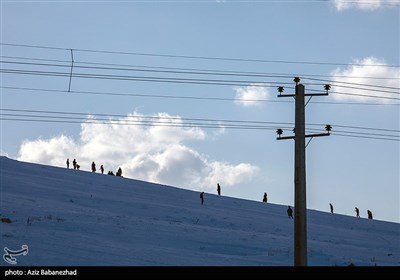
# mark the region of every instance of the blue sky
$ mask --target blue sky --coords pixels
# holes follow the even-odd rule
[[[220,182],[223,195],[261,201],[264,192],[268,193],[269,202],[293,206],[293,171],[294,141],[276,141],[275,129],[279,127],[293,127],[294,117],[294,103],[292,99],[278,98],[276,88],[281,82],[287,94],[292,92],[294,75],[299,75],[309,92],[322,90],[323,83],[352,86],[348,88],[332,86],[332,92],[346,93],[313,98],[306,108],[306,124],[322,124],[306,127],[323,130],[325,124],[333,124],[332,136],[313,139],[307,149],[307,186],[308,208],[329,211],[329,203],[333,204],[337,214],[355,215],[354,207],[358,206],[364,218],[369,208],[377,219],[399,222],[399,90],[400,86],[399,1],[227,1],[1,1],[1,154],[21,160],[65,167],[65,158],[76,158],[83,170],[90,170],[91,161],[115,171],[121,165],[126,177],[174,185],[179,187],[216,193],[216,184]],[[73,74],[124,75],[236,81],[237,85],[213,85],[72,77],[70,86],[68,74],[62,77],[8,73],[3,69],[70,73],[71,48],[74,58]],[[28,110],[84,113],[83,119],[58,123],[36,121],[38,112],[18,112],[5,110]],[[224,120],[274,122],[269,129],[228,129]],[[264,77],[221,75],[212,75],[211,70],[277,74]],[[195,74],[156,72],[162,70],[177,71],[176,68],[207,70],[205,75]],[[335,135],[335,130],[357,133],[351,136],[389,137],[392,141]],[[195,125],[188,118],[213,120],[213,129]],[[176,126],[143,126],[148,117]],[[161,55],[246,59],[254,61],[166,57]],[[153,97],[155,95],[209,98],[204,100]],[[127,120],[128,115],[138,121],[135,125],[119,125]],[[65,115],[53,114],[52,120],[70,121]],[[355,96],[347,93],[387,97],[392,99]],[[104,124],[92,124],[101,118],[111,119]],[[23,47],[17,45],[52,47],[56,49]],[[25,118],[31,121],[10,121],[9,118]],[[114,93],[131,95],[101,95],[97,93]],[[93,52],[93,50],[130,53]],[[267,100],[249,102],[240,99]],[[19,117],[14,114],[28,114],[32,116]],[[154,72],[135,71],[131,69],[150,70]],[[60,66],[46,66],[37,64],[56,64]],[[388,130],[367,130],[363,128],[375,128]],[[284,135],[292,135],[287,128]],[[108,70],[104,67],[124,69]]]

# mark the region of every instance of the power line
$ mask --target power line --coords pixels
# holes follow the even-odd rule
[[[275,87],[269,84],[289,84],[289,83],[269,81],[262,82],[258,81],[239,81],[229,80],[207,79],[182,78],[147,76],[121,76],[115,75],[95,74],[73,73],[72,77],[80,78],[95,79],[118,80],[148,82],[161,82],[168,83],[189,84],[208,85],[231,86],[244,86],[267,87]],[[1,68],[0,73],[46,76],[65,77],[71,77],[70,73],[64,72],[51,72],[14,69],[5,69]],[[361,94],[337,92],[332,91],[329,93],[362,97],[395,100],[400,100],[400,98],[372,95],[365,95]],[[318,92],[320,91],[310,89],[309,92]]]
[[[108,67],[78,66],[79,62],[74,61],[74,67],[81,69],[109,70],[120,71],[128,71],[145,72],[158,73],[179,74],[202,75],[234,76],[242,76],[262,78],[291,78],[294,77],[286,74],[262,74],[264,75],[256,74],[244,74],[236,73],[218,72],[192,71],[170,70],[162,70],[148,69],[152,67],[146,67],[146,69],[134,68],[122,68]],[[344,88],[357,89],[369,91],[376,91],[374,88],[394,89],[399,91],[380,90],[380,92],[391,93],[396,94],[400,94],[400,88],[396,87],[391,87],[379,85],[375,85],[359,83],[349,82],[334,81],[323,79],[309,78],[305,78],[310,80],[323,81],[328,82],[332,86],[340,87]],[[43,63],[20,62],[8,61],[1,60],[0,63],[10,64],[42,66],[71,68],[70,64],[66,65]],[[322,86],[325,84],[321,84],[305,83],[311,85],[318,85]],[[359,87],[346,86],[348,85],[356,85]],[[372,88],[363,88],[359,86],[370,87]],[[251,81],[255,83],[259,81],[257,81]],[[280,84],[277,81],[276,84]],[[259,82],[262,83],[263,81]],[[339,85],[344,84],[346,85]]]
[[[77,73],[73,73],[71,77],[79,78],[97,79],[114,80],[136,81],[147,82],[162,82],[167,83],[190,84],[212,85],[229,86],[245,86],[268,87],[275,87],[267,84],[289,84],[291,83],[286,83],[270,81],[266,81],[262,82],[258,81],[236,81],[232,80],[210,79],[179,78],[169,77],[145,76],[137,76],[117,75],[97,74]],[[45,76],[66,77],[70,77],[70,73],[65,72],[45,71],[22,70],[20,69],[7,69],[1,68],[0,73],[13,74],[32,75]]]
[[[134,125],[157,126],[189,127],[212,128],[241,129],[274,130],[281,125],[286,130],[292,130],[294,123],[288,122],[262,121],[242,120],[220,119],[194,118],[171,117],[159,116],[145,116],[133,115],[129,116],[117,114],[85,113],[79,112],[52,111],[2,108],[0,116],[2,120],[19,121],[57,122],[74,123],[89,123],[112,124]],[[400,141],[400,139],[392,139],[395,138],[400,138],[400,135],[366,132],[358,132],[342,130],[335,130],[334,135],[344,136],[348,135],[352,137],[359,136],[362,138],[381,139]],[[333,125],[333,127],[352,128],[375,131],[383,131],[400,133],[400,130],[391,129],[341,125]],[[320,130],[316,129],[308,128],[307,132],[320,132]],[[311,123],[306,126],[323,126],[323,124],[315,124]],[[122,120],[113,120],[109,117],[125,118]],[[94,116],[98,119],[88,119],[87,116]]]
[[[265,83],[272,84],[289,84],[284,82],[265,81],[231,80],[209,79],[177,78],[166,77],[131,76],[95,74],[85,73],[73,73],[74,77],[86,78],[91,77],[91,78],[116,79],[140,80],[143,81],[164,82],[181,83],[193,83],[206,84],[231,85],[249,86],[251,85],[256,86],[259,82],[262,87]],[[187,72],[167,70],[141,69],[131,69],[113,68],[97,67],[75,66],[75,68],[91,69],[112,70],[135,71],[140,71],[160,73],[187,74],[199,74],[204,75],[208,74],[217,75],[234,75],[230,73],[215,73],[193,72]],[[27,71],[29,70],[13,69],[2,69],[3,73],[22,74],[41,75],[64,76],[69,75],[70,79],[72,77],[71,73],[61,72]],[[338,87],[370,91],[376,91],[376,89],[340,85],[340,83],[348,84],[352,84],[360,86],[382,88],[388,88],[400,90],[400,88],[366,84],[345,82],[335,82],[330,85]],[[49,66],[66,67],[70,68],[70,65],[49,64],[39,63],[17,62],[1,61],[4,63],[10,63],[40,66]],[[380,89],[380,92],[395,94],[400,94],[400,92]],[[282,78],[287,76],[275,75],[263,76],[266,77],[277,77]],[[366,95],[361,95],[365,97],[376,97],[378,96]],[[391,99],[389,97],[380,97],[378,98]],[[348,95],[355,95],[353,92]],[[347,93],[338,93],[342,95]],[[314,80],[322,80],[320,79],[311,79]]]
[[[360,138],[371,139],[379,140],[396,141],[400,141],[400,140],[393,139],[389,138],[379,137],[361,136],[355,135],[343,134],[339,134],[335,133],[332,135],[346,137]]]
[[[71,94],[96,95],[112,96],[129,97],[157,98],[172,99],[204,100],[219,101],[256,102],[279,103],[293,103],[293,101],[278,100],[264,99],[234,98],[212,97],[186,96],[159,94],[132,93],[110,92],[86,91],[72,91],[53,89],[36,88],[24,87],[18,87],[0,86],[0,88],[10,90],[20,90],[29,91],[36,94],[41,93],[45,93],[50,92],[54,93]],[[372,106],[399,106],[400,103],[377,103],[355,102],[332,102],[310,101],[309,103],[315,104],[328,105],[349,105]]]
[[[236,1],[237,3],[244,2],[267,3],[275,3],[273,2],[282,3],[308,3],[306,2],[315,3],[328,3],[332,1],[330,0],[281,0],[283,1],[277,0],[230,0],[229,2],[235,3]],[[350,1],[342,0],[341,3],[346,4],[366,4],[374,6],[400,7],[400,5],[395,3],[393,3],[383,2],[378,0],[374,1],[362,0],[354,0]],[[190,0],[180,0],[185,2]],[[156,2],[159,0],[153,0]],[[197,0],[200,1],[202,0]]]
[[[400,130],[391,129],[381,128],[364,127],[358,126],[354,126],[344,125],[334,124],[334,127],[347,128],[355,129],[366,130],[384,131],[391,132],[395,132],[400,133]],[[321,124],[321,123],[319,124],[308,124],[306,125],[322,126],[326,124]]]
[[[183,123],[183,124],[158,121],[153,122],[147,121],[130,121],[122,120],[114,121],[116,120],[99,119],[93,120],[74,117],[52,116],[51,117],[36,115],[29,115],[7,114],[1,114],[9,117],[0,119],[0,120],[17,121],[43,122],[62,123],[75,123],[82,124],[83,121],[84,123],[97,124],[127,125],[146,126],[159,126],[172,127],[195,128],[206,128],[229,129],[235,129],[258,130],[275,130],[277,127],[263,126],[244,125],[234,124],[226,124],[222,125],[202,123]],[[17,118],[8,118],[10,117],[19,117]],[[20,118],[22,117],[31,117],[29,118]]]
[[[136,66],[136,68],[118,68],[114,67],[84,66],[75,65],[75,68],[88,69],[104,70],[127,71],[149,72],[162,73],[182,74],[201,75],[212,75],[233,76],[237,76],[260,77],[289,78],[293,77],[286,74],[263,74],[265,75],[248,74],[242,73],[244,74],[222,71],[210,71],[206,72],[205,70],[192,71],[186,70],[187,71],[177,70],[164,70],[167,69],[175,69],[173,68],[166,68],[162,70],[156,70],[152,68],[162,68],[160,67],[140,66]],[[67,65],[43,63],[16,62],[12,61],[6,61],[2,60],[0,63],[11,64],[30,65],[41,66],[62,67],[66,67],[70,68],[72,66],[69,64]],[[80,64],[86,64],[88,63],[76,61],[73,63]],[[89,63],[92,64],[98,64],[103,65],[100,63]],[[140,69],[140,67],[144,68],[146,69]]]
[[[322,81],[326,83],[330,83],[328,84],[332,86],[345,87],[337,84],[355,85],[369,87],[375,87],[380,88],[393,89],[400,90],[400,88],[398,87],[391,87],[379,85],[374,85],[362,83],[348,82],[346,82],[334,80],[321,79],[304,77],[305,79],[318,81]],[[352,76],[341,76],[341,77],[353,79],[354,78],[356,78]],[[400,74],[398,78],[384,78],[387,79],[393,80],[396,79],[400,79]],[[360,77],[366,79],[372,77]],[[316,84],[319,85],[321,84]]]
[[[91,2],[89,3],[98,2],[133,2],[140,3],[144,2],[145,3],[149,2],[158,3],[216,3],[216,0],[115,0],[111,1],[103,0],[81,0],[78,2]],[[328,3],[332,0],[229,0],[228,3],[287,3]],[[367,4],[387,6],[400,6],[393,3],[375,1],[361,0],[355,1],[357,0],[347,1],[345,0],[341,3],[352,4]],[[27,2],[27,0],[13,0],[13,2]],[[40,2],[53,2],[53,0],[43,0]],[[225,1],[221,0],[221,3],[225,3]]]
[[[172,95],[150,94],[125,93],[107,92],[85,91],[74,91],[72,90],[69,92],[65,90],[48,89],[36,88],[14,87],[0,86],[0,88],[14,90],[22,90],[33,91],[36,93],[40,93],[36,91],[49,92],[74,94],[97,95],[103,95],[127,97],[136,97],[155,98],[178,99],[208,100],[219,101],[234,101],[257,102],[285,103],[291,103],[291,101],[272,100],[266,99],[245,99],[233,98],[211,97],[185,96]],[[368,104],[371,105],[383,105],[379,103],[374,104]],[[363,105],[365,103],[359,103]],[[391,105],[390,103],[385,105]]]
[[[380,99],[395,100],[400,100],[400,98],[389,97],[373,95],[369,95],[359,94],[352,93],[336,92],[331,92],[329,93],[342,95],[355,96],[359,97],[376,98]]]
[[[69,48],[53,47],[37,45],[22,44],[4,43],[0,43],[2,45],[8,46],[30,48],[43,49],[60,50],[69,51],[72,49],[73,51],[95,53],[113,54],[124,55],[142,56],[157,57],[172,58],[187,59],[208,60],[227,61],[242,62],[263,63],[295,64],[310,65],[320,65],[343,66],[355,66],[378,67],[382,67],[399,68],[400,65],[373,64],[351,63],[318,62],[302,61],[278,60],[255,59],[241,58],[220,57],[202,56],[178,55],[154,53],[131,52],[100,50],[87,49]]]
[[[361,135],[378,136],[391,137],[396,138],[400,138],[400,135],[386,134],[379,133],[375,133],[357,132],[347,131],[341,130],[337,130],[335,129],[334,133],[345,134],[354,134]],[[308,131],[313,132],[320,132],[321,130],[312,129],[308,129]],[[400,133],[400,131],[396,131],[399,133]],[[365,129],[367,129],[366,127]],[[400,139],[399,140],[400,142]]]
[[[84,66],[74,65],[74,68],[104,70],[119,70],[130,71],[145,72],[158,73],[181,74],[185,74],[208,75],[223,75],[225,76],[229,74],[219,73],[209,73],[193,72],[171,71],[166,71],[143,69],[120,69],[114,68],[94,67],[90,67]],[[220,80],[193,79],[186,79],[187,80],[215,81],[218,82],[233,82],[246,83],[250,84],[255,83],[289,84],[291,83],[286,83],[270,81],[264,82],[266,81],[256,81]],[[6,69],[2,68],[0,70],[5,71],[15,72],[17,71],[24,72],[24,71],[37,73],[38,72],[60,74],[66,75],[67,73],[70,77],[71,73],[61,72],[53,72],[35,71],[20,69]],[[26,63],[18,62],[14,64],[20,64],[40,66],[54,66],[58,67],[71,68],[71,65],[44,64],[30,63]],[[263,76],[263,77],[284,78],[291,78],[290,76],[274,75]],[[73,73],[72,75],[98,75],[102,76],[102,74],[86,73]],[[103,76],[111,76],[127,78],[127,77],[131,77],[135,78],[137,76],[129,76],[107,75]],[[0,63],[11,63],[9,62],[0,61]],[[161,77],[149,77],[152,78],[163,78]],[[184,80],[185,78],[179,78]],[[176,78],[170,77],[172,79]]]
[[[281,77],[290,77],[298,76],[312,80],[308,77],[320,77],[341,78],[364,79],[389,80],[400,79],[400,77],[384,77],[362,76],[334,75],[312,74],[288,73],[269,73],[265,72],[243,71],[237,71],[213,69],[186,68],[178,67],[155,66],[143,65],[122,64],[108,63],[92,62],[82,61],[74,61],[78,64],[97,65],[101,65],[121,67],[125,67],[124,70],[129,70],[129,68],[163,69],[166,70],[194,71],[200,72],[206,74],[241,76],[262,77],[267,77],[271,75]],[[23,60],[43,61],[52,62],[62,62],[69,63],[68,66],[69,68],[71,61],[67,60],[61,60],[38,58],[27,57],[13,56],[0,56],[2,58],[7,58]],[[329,82],[337,82],[332,80],[314,79],[317,80]]]
[[[293,125],[293,123],[278,122],[270,121],[262,121],[242,120],[220,119],[195,118],[170,117],[148,116],[130,116],[118,114],[113,114],[91,113],[73,112],[57,111],[37,110],[15,109],[5,108],[1,108],[0,111],[14,112],[31,113],[55,114],[68,115],[77,115],[86,117],[89,115],[93,116],[106,117],[130,118],[145,119],[153,119],[157,120],[161,118],[174,121],[179,120],[191,121],[204,122],[214,122],[219,124],[217,125],[221,125],[221,123],[230,123],[253,124],[270,124],[289,125]]]
[[[219,125],[221,126],[204,124],[188,125],[185,124],[181,125],[172,124],[140,123],[125,123],[109,121],[104,121],[102,122],[89,120],[85,120],[85,123],[94,124],[99,124],[126,125],[149,126],[159,126],[176,127],[193,128],[197,127],[206,128],[231,129],[248,129],[253,130],[251,129],[258,130],[275,130],[276,127],[272,128],[264,127],[251,127],[232,125]],[[36,119],[6,118],[1,117],[0,121],[15,121],[30,122],[53,123],[61,123],[78,124],[82,124],[82,121],[62,120]],[[391,138],[379,137],[367,136],[363,136],[355,134],[341,134],[331,133],[331,135],[336,136],[359,138],[371,139],[380,140],[395,141],[400,142],[400,140]]]
[[[361,97],[372,98],[384,99],[391,100],[400,100],[400,98],[394,97],[383,96],[375,95],[360,94],[354,93],[345,92],[329,91],[329,94],[335,94],[344,95]],[[311,89],[308,89],[308,92],[321,93],[323,93],[319,90]]]
[[[228,125],[224,125],[216,126],[218,125],[196,124],[178,124],[142,123],[132,123],[109,121],[97,121],[85,120],[84,123],[93,124],[100,124],[107,125],[105,124],[120,125],[125,125],[148,126],[161,126],[168,127],[191,128],[204,128],[227,129],[234,129],[257,130],[274,130],[277,128],[267,127],[254,127],[248,126]],[[37,117],[34,119],[12,118],[5,118],[1,117],[0,121],[11,121],[30,122],[53,123],[82,124],[82,121],[64,120],[38,119]],[[400,140],[392,138],[380,137],[368,136],[364,136],[353,133],[343,134],[337,133],[333,133],[330,135],[338,136],[371,139],[380,140],[395,141],[400,142]]]
[[[336,82],[328,84],[332,87],[342,88],[353,89],[368,91],[372,91],[373,92],[377,91],[377,89],[378,87],[380,92],[395,94],[400,94],[400,88],[394,87],[383,86],[377,85],[364,85],[357,83],[351,83],[354,84],[360,85],[366,87],[370,87],[372,88],[367,88],[357,87],[345,85],[340,85],[340,83],[341,83],[345,84],[346,82]],[[302,84],[311,85],[317,85],[322,86],[325,84],[315,83],[304,83]],[[381,88],[392,89],[398,90],[396,91],[382,90]]]

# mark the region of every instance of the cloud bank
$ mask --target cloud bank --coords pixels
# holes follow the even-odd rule
[[[384,60],[373,57],[369,57],[362,59],[353,61],[353,65],[349,65],[346,69],[338,68],[331,72],[331,80],[338,84],[345,86],[345,87],[332,86],[332,92],[341,92],[360,95],[371,95],[383,97],[398,98],[398,94],[392,94],[384,91],[391,91],[398,92],[400,91],[392,88],[400,88],[400,69],[394,67],[390,67]],[[346,95],[332,94],[333,97],[338,100],[350,100],[360,102],[380,102],[385,103],[392,102],[396,102],[396,100],[372,98],[352,95]],[[373,85],[378,87],[364,86],[366,85]],[[360,88],[368,89],[370,90],[363,90]],[[352,84],[344,84],[346,83],[354,83]]]
[[[375,10],[383,7],[394,8],[398,5],[400,4],[400,0],[351,0],[353,1],[345,0],[333,0],[332,2],[338,11],[341,11],[349,9],[371,10]]]
[[[27,140],[22,143],[18,155],[18,160],[66,167],[65,162],[68,157],[71,163],[75,157],[82,170],[90,171],[92,161],[96,161],[97,171],[102,163],[106,173],[110,170],[115,172],[118,167],[122,168],[124,177],[171,185],[197,190],[214,190],[217,183],[227,187],[251,180],[258,170],[257,166],[246,163],[234,164],[213,160],[184,144],[188,140],[206,141],[208,137],[205,131],[197,127],[181,127],[182,119],[176,116],[173,117],[165,113],[160,113],[149,117],[136,113],[132,113],[125,117],[110,120],[105,122],[90,116],[81,126],[79,141],[75,141],[72,137],[65,135],[56,136],[49,139],[39,139],[31,141]],[[163,126],[152,126],[156,123],[165,125]]]
[[[236,87],[234,88],[235,94],[235,104],[247,107],[250,107],[259,106],[263,104],[263,100],[266,100],[269,94],[266,88],[261,86],[253,85],[249,86],[243,87]]]

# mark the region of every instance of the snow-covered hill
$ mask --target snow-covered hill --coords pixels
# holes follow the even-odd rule
[[[287,206],[270,204],[214,195],[205,193],[205,204],[201,206],[198,192],[118,177],[68,169],[21,162],[1,157],[0,162],[1,205],[0,217],[11,219],[11,223],[1,222],[1,250],[5,247],[15,251],[25,244],[29,246],[29,254],[17,256],[18,265],[62,266],[91,265],[162,266],[167,265],[280,266],[293,265],[293,220],[288,218],[286,212]],[[308,245],[309,265],[345,266],[350,264],[371,266],[378,265],[400,266],[400,224],[308,210]],[[0,265],[9,265],[2,259]]]

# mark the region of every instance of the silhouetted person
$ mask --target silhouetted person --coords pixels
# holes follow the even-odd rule
[[[359,213],[359,209],[356,207],[355,206],[356,217],[360,217]]]
[[[329,206],[330,204],[330,212],[333,213],[333,206],[330,202]]]
[[[289,205],[287,210],[288,218],[292,218],[293,220],[293,211]]]
[[[122,170],[123,169],[119,168],[116,173],[116,176],[122,176]]]
[[[113,172],[111,171],[109,171],[108,174],[109,175],[115,176]]]
[[[368,219],[373,219],[372,213],[369,209],[368,211],[367,209]]]
[[[104,169],[103,165],[101,165],[100,170],[102,174],[104,173]]]
[[[74,171],[76,169],[77,165],[76,158],[75,160],[74,158],[73,163]]]
[[[76,164],[77,171],[78,170],[80,169],[80,165],[78,164]]]
[[[92,172],[96,172],[96,166],[94,161],[93,161],[91,166],[92,168]]]
[[[265,203],[267,203],[267,194],[265,191],[263,198],[262,202],[263,201]]]
[[[201,204],[203,205],[204,201],[204,192],[201,192],[200,195]]]
[[[219,197],[221,194],[221,188],[218,182],[217,186],[217,190]]]
[[[66,163],[68,170],[69,168],[69,158],[67,158]]]

